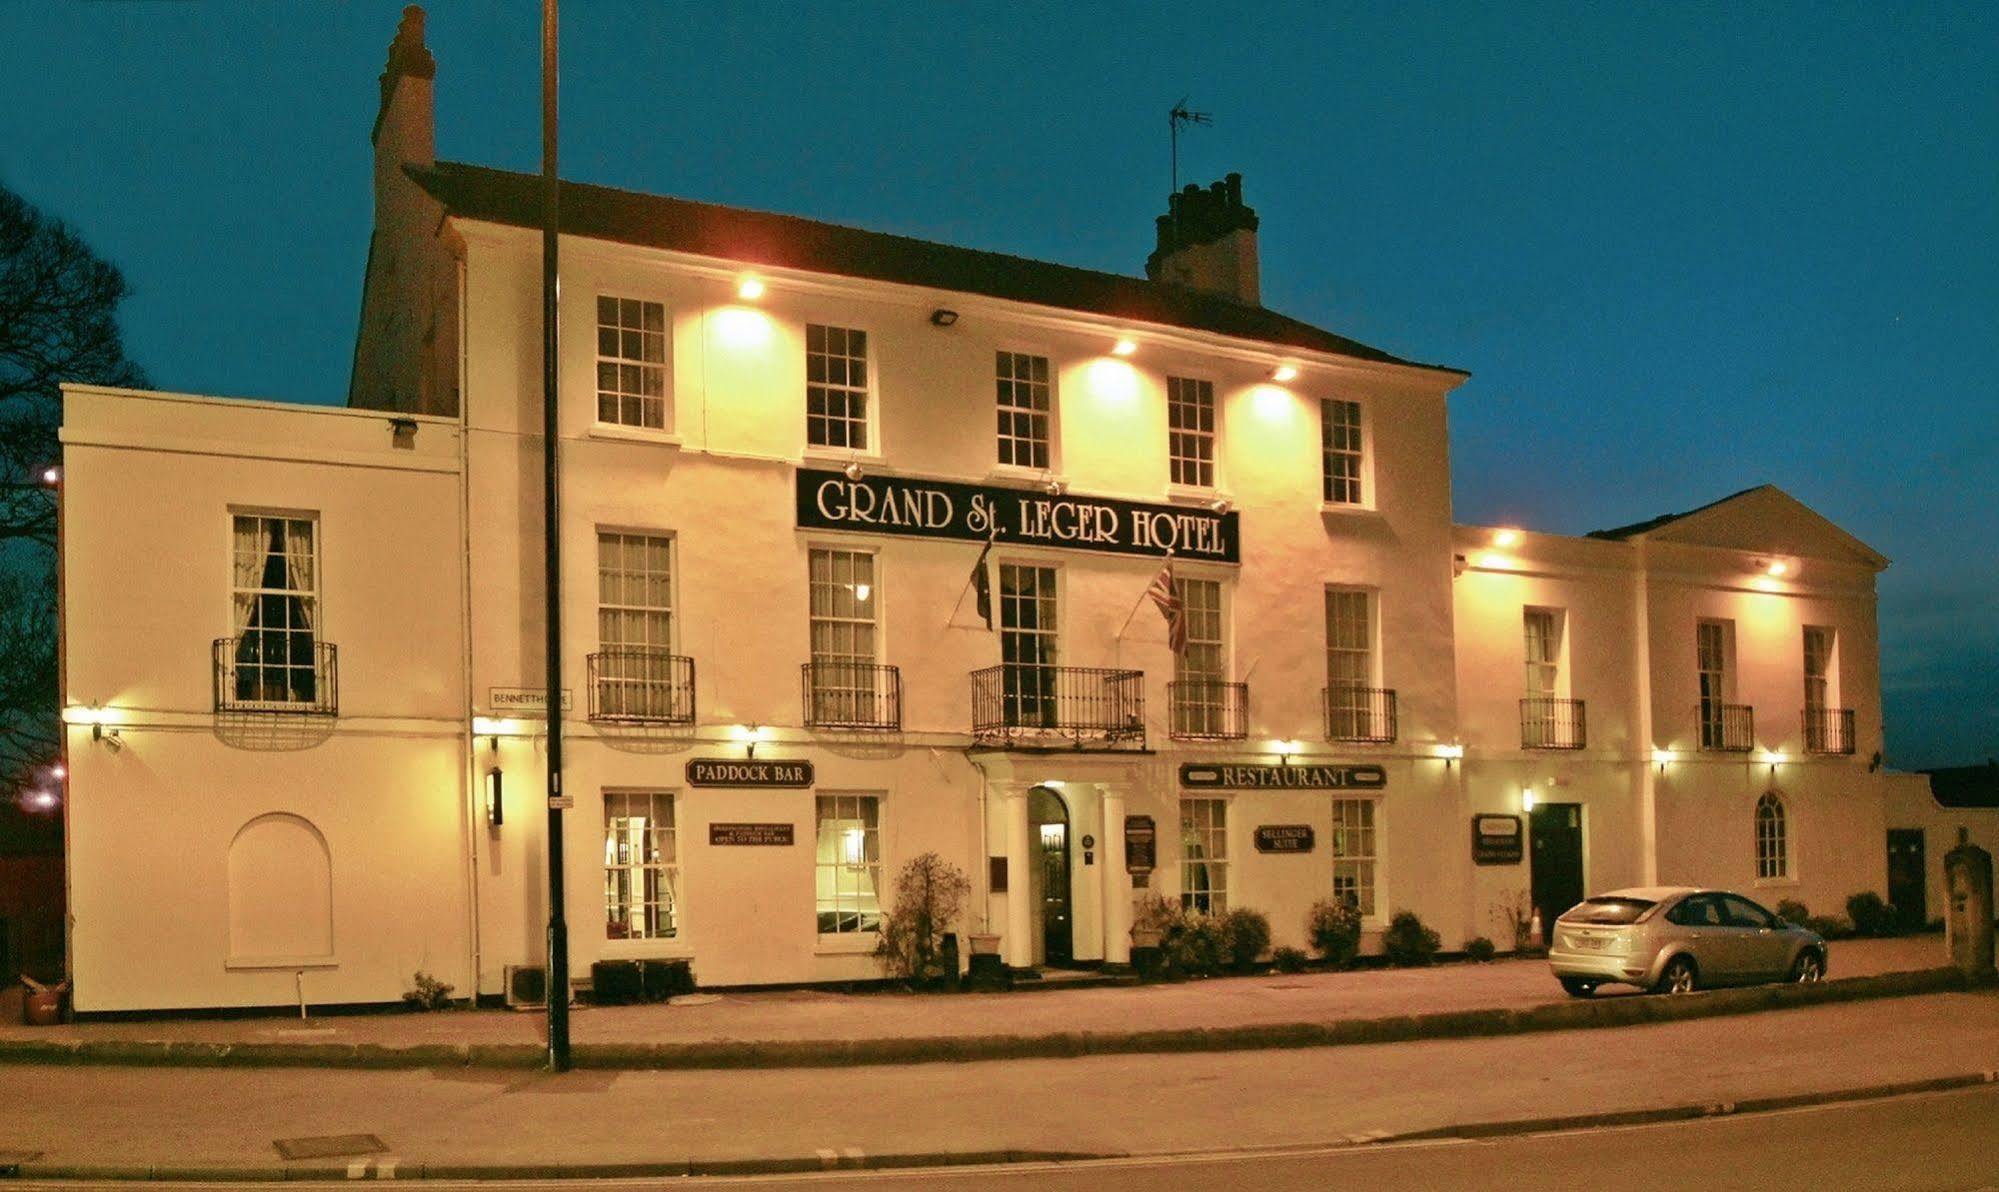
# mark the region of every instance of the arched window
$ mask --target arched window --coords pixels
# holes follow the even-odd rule
[[[1783,800],[1774,792],[1765,792],[1757,802],[1755,812],[1756,872],[1759,879],[1783,878],[1789,875],[1788,854],[1787,817]]]
[[[235,835],[228,852],[230,960],[236,963],[331,961],[333,953],[330,853],[323,837],[308,820],[292,814],[274,813],[253,818]]]

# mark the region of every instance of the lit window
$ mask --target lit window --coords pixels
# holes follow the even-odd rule
[[[1181,879],[1181,903],[1183,908],[1204,914],[1221,915],[1228,910],[1228,859],[1225,800],[1214,798],[1182,798],[1181,803],[1182,868]]]
[[[809,634],[811,654],[810,695],[813,725],[872,724],[881,719],[882,711],[877,705],[878,682],[877,585],[873,552],[817,549],[809,551]]]
[[[234,704],[311,704],[318,700],[321,677],[318,662],[319,607],[317,598],[316,521],[310,516],[234,515],[232,526],[232,672],[226,677]]]
[[[659,303],[599,295],[597,302],[598,322],[597,368],[598,380],[598,422],[665,430],[665,381],[666,339],[664,306]]]
[[[1213,385],[1210,381],[1168,377],[1167,384],[1170,470],[1172,484],[1210,489],[1214,486],[1215,408]]]
[[[1780,879],[1788,876],[1787,813],[1782,799],[1774,792],[1767,792],[1758,799],[1755,810],[1755,834],[1757,875],[1758,879]]]
[[[1328,398],[1321,401],[1322,425],[1322,498],[1327,504],[1363,504],[1362,481],[1364,454],[1361,408],[1358,402]]]
[[[1051,393],[1049,362],[1046,357],[1000,351],[996,355],[998,462],[1003,465],[1045,470],[1051,467],[1050,425]]]
[[[1326,700],[1328,738],[1335,740],[1366,741],[1386,736],[1385,704],[1374,684],[1373,592],[1361,589],[1329,588],[1325,593],[1327,691]]]
[[[867,333],[859,330],[813,324],[807,324],[807,441],[812,446],[863,451],[869,450]]]
[[[605,792],[605,856],[606,939],[670,939],[677,935],[679,926],[677,836],[673,795],[662,792]]]
[[[881,918],[880,873],[879,798],[872,795],[839,794],[817,796],[816,879],[816,918],[818,934],[829,935],[879,931]]]
[[[1333,830],[1331,844],[1333,863],[1333,884],[1335,897],[1349,901],[1365,916],[1373,916],[1376,910],[1375,873],[1377,856],[1375,818],[1375,801],[1370,799],[1341,799],[1333,801]]]
[[[1196,738],[1222,736],[1233,731],[1227,671],[1221,582],[1213,580],[1178,578],[1174,583],[1182,604],[1186,636],[1185,648],[1174,658],[1175,695],[1173,703],[1174,730],[1177,735]]]
[[[598,533],[598,604],[600,652],[595,660],[595,713],[609,718],[674,719],[677,713],[691,713],[692,692],[675,669],[671,656],[674,640],[672,540],[669,536],[602,531]]]

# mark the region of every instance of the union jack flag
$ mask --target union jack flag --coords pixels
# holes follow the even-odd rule
[[[1169,552],[1164,565],[1147,590],[1147,595],[1159,609],[1166,622],[1169,647],[1176,655],[1183,652],[1186,644],[1186,625],[1184,603],[1178,591],[1173,572],[1172,556]]]

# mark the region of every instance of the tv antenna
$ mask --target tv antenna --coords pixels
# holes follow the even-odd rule
[[[1179,188],[1178,179],[1177,149],[1178,137],[1182,125],[1212,125],[1212,119],[1209,113],[1189,110],[1186,105],[1188,99],[1184,96],[1169,112],[1169,126],[1171,150],[1171,188],[1169,193],[1178,193]]]

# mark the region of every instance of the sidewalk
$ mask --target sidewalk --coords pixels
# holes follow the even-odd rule
[[[1313,1145],[1456,1133],[1475,1136],[1630,1116],[1684,1116],[1814,1100],[1839,1091],[1985,1082],[1999,1065],[1999,993],[1980,991],[1836,1005],[1747,1017],[1632,1027],[1609,1052],[1592,1032],[1243,1054],[1140,1056],[864,1068],[847,1071],[513,1073],[472,1069],[420,1071],[195,1070],[0,1067],[0,1163],[13,1162],[23,1178],[295,1178],[348,1175],[350,1163],[375,1176],[665,1175],[1179,1153]],[[369,1134],[342,1154],[283,1162],[278,1141]]]
[[[577,1009],[571,1034],[578,1068],[767,1068],[1277,1048],[1494,1035],[1683,1019],[1861,998],[1930,993],[1964,987],[1954,971],[1926,967],[1942,960],[1937,936],[1834,943],[1829,982],[1815,986],[1769,986],[1666,999],[1610,993],[1582,1001],[1564,996],[1541,960],[1522,960],[1413,969],[1223,978],[1168,985],[1104,987],[996,995],[847,994],[814,990],[705,995],[677,1004]],[[0,1062],[351,1067],[536,1067],[544,1056],[541,1014],[489,1010],[330,1016],[322,1018],[171,1019],[48,1027],[0,1026]]]

